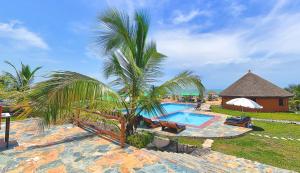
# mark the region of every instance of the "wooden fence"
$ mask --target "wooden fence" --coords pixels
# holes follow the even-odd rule
[[[125,131],[125,119],[121,116],[117,114],[116,115],[112,113],[103,112],[103,113],[95,111],[83,110],[77,110],[75,117],[73,119],[74,124],[75,124],[82,128],[91,130],[95,133],[98,134],[102,134],[106,135],[119,142],[121,147],[125,147],[125,142],[126,138]],[[84,118],[83,119],[80,115],[82,111],[89,114],[93,114],[98,116],[107,120],[117,120],[120,125],[120,129],[119,133],[115,132],[109,128],[106,128],[98,124],[100,123],[89,119],[89,116],[84,116]]]

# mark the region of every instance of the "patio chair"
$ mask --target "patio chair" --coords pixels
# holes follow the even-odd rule
[[[152,121],[151,119],[143,117],[143,120],[147,126],[147,127],[151,128],[155,128],[160,126],[160,123],[157,121]]]
[[[167,129],[166,128],[169,130],[174,131],[177,133],[178,133],[186,129],[186,126],[184,125],[180,125],[176,123],[164,121],[160,121],[160,125],[161,125],[163,131]]]
[[[230,117],[232,118],[227,118],[224,123],[224,124],[236,126],[245,127],[249,127],[251,124],[251,118],[249,117]]]

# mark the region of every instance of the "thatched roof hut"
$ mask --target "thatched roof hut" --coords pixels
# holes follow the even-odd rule
[[[261,111],[267,112],[284,111],[288,111],[288,98],[294,95],[285,90],[268,81],[253,73],[249,70],[250,71],[222,92],[219,94],[222,98],[222,106],[226,108],[233,109],[239,109],[232,106],[226,105],[226,102],[234,98],[243,97],[251,99],[255,101],[264,107]]]

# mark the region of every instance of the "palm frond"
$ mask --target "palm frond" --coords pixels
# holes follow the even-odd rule
[[[191,87],[196,87],[199,93],[199,97],[200,95],[202,98],[205,89],[203,85],[199,76],[193,75],[192,72],[188,71],[184,71],[172,79],[167,81],[158,87],[157,88],[157,92],[158,92],[162,95],[164,95],[170,93],[175,93],[179,91],[187,88],[193,86]]]
[[[108,9],[104,14],[99,17],[99,20],[104,26],[100,33],[98,37],[97,42],[105,48],[103,49],[107,52],[111,52],[109,51],[114,50],[124,46],[128,47],[131,51],[133,54],[135,51],[135,47],[133,37],[133,25],[131,25],[129,15],[124,12],[119,11],[115,9]]]
[[[13,78],[17,80],[15,80],[16,82],[16,86],[17,84],[19,89],[20,86],[23,86],[23,83],[21,82],[23,82],[20,74],[16,67],[10,62],[8,61],[4,61],[4,62],[13,68],[16,74],[16,77]],[[9,74],[10,74],[12,73],[6,72],[4,73]]]
[[[147,94],[143,94],[138,101],[138,108],[139,106],[138,113],[137,112],[138,116],[142,111],[146,113],[151,116],[156,117],[160,115],[163,115],[167,112],[161,104],[161,98],[159,94],[159,92],[157,92],[157,87],[156,89],[153,85],[148,92]]]
[[[144,73],[144,79],[143,79],[146,83],[150,83],[157,82],[157,78],[158,76],[162,76],[161,66],[163,61],[165,60],[166,56],[158,52],[157,53],[156,44],[153,42],[152,42],[145,47],[145,52],[143,61],[144,67],[143,65]]]
[[[65,71],[60,72],[54,72],[50,77],[50,79],[40,83],[34,88],[31,98],[33,101],[34,111],[42,111],[45,119],[47,123],[55,122],[59,119],[66,119],[70,116],[72,112],[72,108],[77,107],[81,107],[96,108],[107,103],[117,104],[119,98],[117,93],[112,90],[107,86],[101,82],[97,80],[87,76],[75,72]]]
[[[136,13],[135,11],[135,36],[136,50],[136,54],[135,58],[136,64],[138,67],[142,67],[144,64],[143,65],[144,54],[144,50],[146,43],[147,40],[146,40],[149,28],[150,21],[149,17],[145,12],[141,11],[137,11]]]

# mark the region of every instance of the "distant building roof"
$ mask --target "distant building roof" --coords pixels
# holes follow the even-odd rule
[[[222,92],[221,91],[220,96],[226,96],[245,97],[291,97],[294,95],[289,92],[277,86],[253,73],[249,70],[249,72],[242,77]]]

